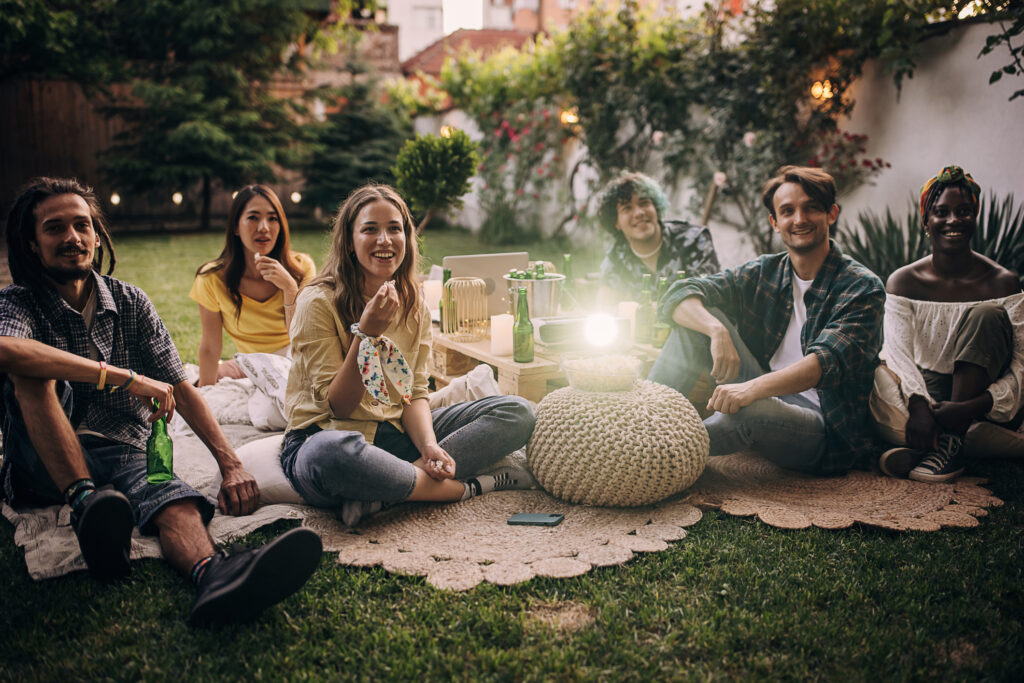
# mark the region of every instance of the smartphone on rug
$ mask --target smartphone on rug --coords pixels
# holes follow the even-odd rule
[[[564,515],[560,513],[517,513],[507,519],[507,524],[512,525],[547,526],[555,526],[562,522]]]

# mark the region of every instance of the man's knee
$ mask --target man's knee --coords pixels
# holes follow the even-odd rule
[[[166,531],[181,531],[197,527],[201,528],[205,526],[196,499],[179,499],[169,503],[152,515],[152,522],[161,534]]]

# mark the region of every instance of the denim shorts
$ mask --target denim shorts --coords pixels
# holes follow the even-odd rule
[[[194,499],[205,524],[211,519],[215,509],[212,502],[176,476],[167,482],[159,484],[149,484],[146,479],[146,452],[133,446],[92,435],[80,435],[79,439],[91,477],[97,486],[110,484],[127,497],[132,507],[136,524],[144,535],[156,535],[158,530],[151,520],[156,513],[172,501]],[[19,406],[14,396],[13,386],[7,381],[3,391],[5,414],[3,424],[4,462],[2,477],[3,494],[14,508],[65,503],[63,494],[53,482],[28,437]],[[65,413],[69,415],[73,403],[70,383],[58,381],[57,388]]]

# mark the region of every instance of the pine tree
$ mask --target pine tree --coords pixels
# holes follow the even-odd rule
[[[311,204],[332,211],[356,188],[370,181],[393,184],[395,180],[391,167],[404,141],[412,136],[412,125],[406,116],[380,101],[377,89],[373,82],[357,82],[341,90],[341,110],[328,116],[326,122],[317,128],[314,134],[314,151],[310,161],[303,170],[307,180],[304,194]]]

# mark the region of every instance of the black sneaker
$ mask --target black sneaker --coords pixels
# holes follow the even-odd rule
[[[906,447],[897,447],[886,451],[879,457],[879,468],[887,476],[899,478],[906,478],[912,469],[920,463],[924,456],[922,452]]]
[[[309,528],[297,528],[285,533],[261,548],[248,550],[230,555],[222,551],[217,553],[207,567],[199,584],[197,597],[190,614],[189,622],[193,625],[238,623],[246,621],[300,589],[314,573],[322,554],[322,546],[319,536]]]
[[[126,496],[110,487],[104,487],[88,495],[71,515],[71,523],[78,539],[79,545],[90,574],[97,580],[110,581],[126,577],[130,572],[130,555],[131,537],[135,524],[131,506]]]
[[[918,481],[932,483],[942,483],[953,479],[960,475],[965,469],[960,455],[964,438],[951,434],[942,433],[938,438],[938,447],[936,451],[929,452],[921,462],[909,472],[909,478]]]

